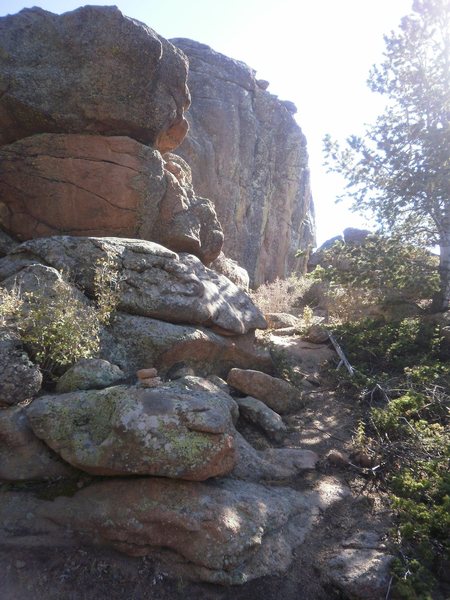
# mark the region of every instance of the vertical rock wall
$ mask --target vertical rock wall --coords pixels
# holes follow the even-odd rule
[[[191,108],[187,116],[190,123],[190,132],[177,152],[192,166],[194,186],[199,193],[213,200],[225,234],[224,252],[248,270],[252,286],[304,269],[305,258],[295,258],[297,250],[307,249],[314,239],[314,222],[305,137],[292,116],[297,111],[292,103],[281,101],[265,90],[267,83],[255,79],[255,72],[246,65],[218,53],[207,46],[187,39],[174,39],[173,43],[188,56],[190,67],[188,83],[192,98]]]

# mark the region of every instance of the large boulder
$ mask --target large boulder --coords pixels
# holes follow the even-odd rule
[[[34,401],[27,409],[27,415],[34,433],[67,462],[82,470],[95,475],[152,475],[199,481],[230,472],[235,465],[235,455],[233,435],[234,429],[231,414],[232,399],[217,388],[212,392],[190,389],[181,380],[150,389],[133,386],[117,386],[100,390],[80,391],[59,395],[42,396]]]
[[[0,196],[2,200],[0,220],[3,226],[22,240],[62,234],[112,236],[147,239],[159,242],[173,250],[193,253],[206,263],[213,261],[220,253],[223,241],[223,234],[212,203],[196,196],[192,187],[190,169],[183,159],[168,154],[165,161],[159,152],[128,137],[109,137],[94,135],[41,134],[32,136],[0,148]]]
[[[103,332],[101,343],[101,356],[111,362],[118,365],[130,377],[139,369],[155,366],[162,375],[170,375],[173,370],[188,369],[200,376],[217,375],[225,378],[231,368],[237,365],[242,368],[256,369],[273,372],[273,364],[269,351],[256,345],[253,333],[236,336],[222,336],[206,328],[171,323],[148,318],[118,313],[107,330]]]
[[[126,135],[165,152],[174,148],[182,141],[187,129],[183,113],[189,104],[189,93],[186,85],[187,61],[183,53],[144,24],[126,17],[115,7],[86,6],[59,16],[35,7],[0,19],[0,144],[6,144],[36,133],[56,132],[73,133],[95,133],[118,136]]]
[[[71,497],[61,496],[52,501],[39,499],[27,493],[3,493],[0,504],[0,538],[5,545],[38,543],[52,547],[73,542],[74,538],[89,544],[108,546],[133,556],[155,556],[164,559],[167,570],[186,579],[229,585],[243,584],[247,581],[270,574],[282,574],[294,560],[294,549],[303,542],[318,514],[318,503],[316,497],[282,487],[270,488],[252,483],[227,479],[196,483],[151,477],[97,482],[79,491]]]
[[[254,71],[246,65],[216,52],[204,44],[184,39],[173,39],[173,43],[187,55],[190,63],[188,85],[193,98],[188,116],[191,129],[177,152],[192,166],[194,186],[198,193],[213,200],[225,234],[224,253],[248,271],[252,286],[279,278],[283,278],[293,271],[304,268],[309,246],[314,243],[314,220],[309,178],[308,158],[305,138],[292,113],[296,108],[279,100],[257,81]],[[306,250],[303,257],[296,256],[298,250]]]
[[[24,407],[17,406],[0,410],[0,480],[13,481],[36,480],[47,480],[72,477],[76,474],[75,469],[65,462],[32,432]]]
[[[127,312],[169,321],[196,324],[212,327],[226,334],[244,334],[253,329],[267,327],[264,318],[246,293],[238,288],[225,277],[205,267],[197,257],[186,254],[177,254],[158,244],[146,241],[111,238],[80,238],[64,236],[31,240],[24,243],[6,257],[0,260],[0,279],[9,277],[23,268],[38,261],[76,276],[78,285],[93,295],[95,267],[101,260],[111,260],[117,265],[121,282],[118,307]]]

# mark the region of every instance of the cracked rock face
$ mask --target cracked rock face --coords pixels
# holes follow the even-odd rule
[[[305,137],[293,117],[291,103],[286,104],[260,86],[255,78],[255,72],[246,65],[216,52],[204,44],[185,39],[173,39],[173,43],[183,50],[190,62],[188,84],[193,99],[188,115],[190,130],[177,152],[190,163],[193,173],[193,184],[198,193],[213,200],[225,234],[224,253],[248,271],[252,286],[283,277],[305,266],[305,258],[296,257],[297,250],[307,250],[314,240],[314,220],[309,178],[308,158]]]
[[[95,135],[40,134],[25,138],[0,149],[0,221],[2,226],[22,240],[62,234],[112,236],[146,239],[159,242],[173,250],[193,253],[206,263],[213,261],[220,253],[223,242],[223,233],[213,205],[208,199],[196,197],[192,186],[189,166],[180,158],[168,153],[164,160],[159,152],[128,137],[110,137]]]
[[[244,334],[253,329],[267,327],[264,318],[247,294],[226,278],[207,268],[194,256],[186,254],[179,255],[153,242],[115,238],[92,238],[63,236],[26,241],[6,257],[0,260],[0,280],[13,275],[29,265],[40,262],[74,275],[80,287],[92,295],[95,266],[100,259],[112,258],[116,263],[122,283],[120,289],[119,308],[127,312],[174,322],[191,323],[213,327],[225,334]]]
[[[216,388],[214,392],[189,389],[180,380],[150,389],[126,386],[117,386],[100,390],[79,391],[55,396],[43,396],[35,400],[27,409],[27,416],[34,433],[71,465],[94,475],[151,475],[198,481],[225,474],[231,471],[235,463],[235,457],[231,409],[233,399]]]
[[[0,144],[6,144],[33,134],[46,132],[89,133],[118,136],[125,135],[165,152],[174,148],[182,141],[187,129],[184,113],[191,99],[186,85],[187,61],[183,53],[144,24],[125,16],[115,7],[86,6],[59,16],[38,8],[25,9],[16,15],[9,15],[0,19]]]

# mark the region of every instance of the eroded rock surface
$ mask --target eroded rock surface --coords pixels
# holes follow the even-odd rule
[[[54,396],[43,396],[35,400],[27,409],[27,415],[34,433],[71,465],[94,475],[133,475],[144,474],[199,481],[230,472],[235,464],[233,426],[230,408],[231,398],[217,390],[213,393],[190,390],[175,381],[160,387],[147,389],[138,387],[118,386],[101,390],[80,391]]]
[[[76,133],[98,133],[104,135],[128,136],[165,152],[174,148],[182,141],[187,129],[183,113],[189,104],[189,93],[186,85],[187,61],[183,53],[144,24],[125,16],[115,7],[86,6],[59,16],[35,7],[0,19],[0,144],[5,144],[36,133],[53,132]]]
[[[247,270],[253,285],[283,277],[295,270],[303,268],[305,260],[294,256],[299,249],[306,250],[313,241],[313,211],[309,180],[308,158],[305,139],[292,114],[292,106],[286,105],[260,86],[255,78],[255,72],[246,65],[216,52],[204,44],[185,39],[176,39],[172,42],[187,55],[190,64],[188,84],[192,97],[192,104],[187,117],[190,123],[190,133],[177,151],[192,167],[194,186],[198,193],[213,200],[225,234],[224,252]]]
[[[127,312],[174,322],[190,323],[214,327],[219,331],[228,334],[243,334],[252,329],[267,327],[264,318],[247,294],[223,276],[207,268],[193,255],[183,254],[179,255],[158,244],[142,240],[130,240],[118,238],[92,238],[61,236],[26,241],[6,257],[0,260],[0,278],[10,277],[21,269],[37,262],[43,263],[76,276],[77,284],[93,295],[95,266],[100,260],[110,259],[116,265],[122,282],[120,287],[119,308]]]
[[[189,166],[181,158],[168,154],[165,161],[159,152],[128,137],[110,137],[95,135],[40,134],[25,138],[0,149],[0,223],[21,240],[64,234],[80,236],[93,235],[145,239],[159,242],[173,250],[193,253],[206,263],[213,261],[220,253],[223,242],[223,233],[213,205],[209,200],[197,197],[192,186]]]

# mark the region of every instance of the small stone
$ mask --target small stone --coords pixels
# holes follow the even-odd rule
[[[26,565],[27,564],[23,561],[19,560],[18,559],[15,563],[16,568],[21,569],[25,567]]]
[[[326,458],[331,465],[338,467],[343,467],[347,466],[349,462],[349,458],[346,454],[339,451],[335,449],[331,449],[328,453]]]
[[[141,369],[137,371],[137,377],[142,380],[150,378],[153,378],[157,376],[157,370],[154,368],[147,368],[145,369]]]
[[[361,451],[360,451],[352,455],[352,460],[358,465],[364,468],[372,468],[374,465],[374,457],[370,456],[367,452]]]

